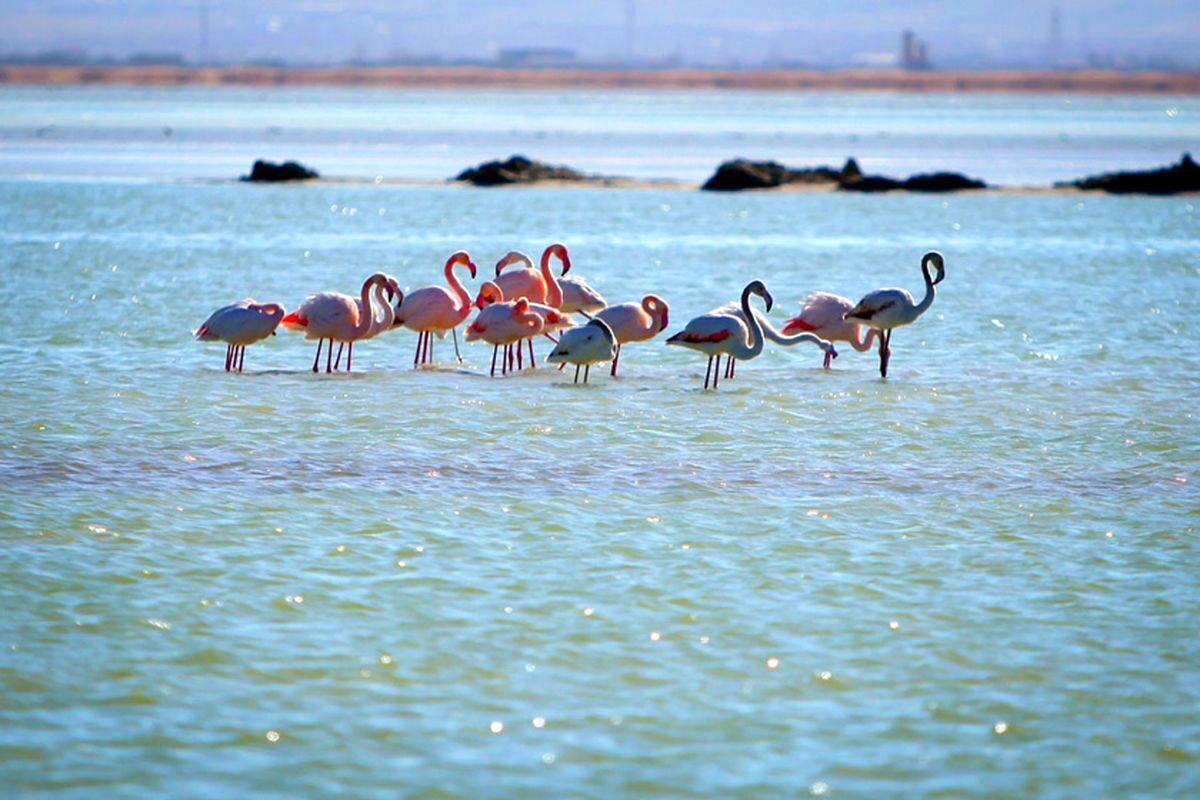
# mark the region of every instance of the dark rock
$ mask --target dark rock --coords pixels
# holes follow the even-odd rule
[[[489,186],[519,183],[530,183],[547,180],[581,181],[595,178],[567,167],[551,165],[535,161],[519,155],[513,155],[505,162],[491,161],[463,171],[453,180],[468,182],[478,186]]]
[[[941,172],[935,173],[914,175],[902,181],[884,176],[867,175],[847,176],[840,181],[839,188],[847,191],[870,192],[882,192],[899,190],[917,192],[945,192],[980,189],[986,188],[986,183],[957,173]]]
[[[983,189],[987,187],[983,181],[972,179],[958,173],[944,172],[927,174],[920,174],[912,176],[904,182],[903,187],[906,191],[925,192],[944,192]]]
[[[1187,152],[1178,164],[1154,170],[1109,173],[1085,178],[1076,181],[1056,184],[1056,186],[1072,186],[1086,190],[1099,190],[1111,193],[1122,194],[1131,193],[1161,195],[1200,191],[1200,168]]]
[[[252,182],[277,182],[294,181],[314,179],[319,177],[318,173],[294,161],[290,161],[280,164],[258,160],[254,163],[250,175],[242,176],[241,180]]]
[[[840,172],[827,167],[792,169],[773,161],[756,162],[743,159],[736,159],[722,163],[701,188],[708,191],[734,191],[773,188],[790,184],[805,184],[838,183],[850,169],[856,175],[859,168],[852,158]]]

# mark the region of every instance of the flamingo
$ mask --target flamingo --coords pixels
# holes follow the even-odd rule
[[[845,320],[845,315],[854,309],[854,304],[850,299],[827,292],[816,292],[804,297],[802,310],[799,315],[787,321],[781,332],[786,335],[800,331],[816,333],[826,340],[847,342],[858,352],[869,351],[880,333],[874,329],[867,329],[864,337],[864,325]],[[830,368],[832,357],[827,351],[824,362],[825,369]]]
[[[528,307],[542,318],[543,326],[540,332],[553,340],[551,334],[559,330],[569,328],[575,325],[575,321],[571,316],[544,304],[531,302]],[[492,304],[506,301],[503,291],[494,281],[485,281],[480,288],[475,303],[478,308],[482,309]],[[517,353],[518,369],[522,368],[522,352],[518,343]],[[532,345],[530,343],[530,353],[531,367],[536,365],[533,361]]]
[[[223,307],[215,311],[194,333],[195,339],[201,341],[224,341],[227,345],[225,371],[242,371],[244,364],[244,352],[246,345],[254,343],[274,334],[285,313],[284,307],[276,303],[261,304],[249,298],[240,302]]]
[[[765,338],[777,344],[785,346],[792,346],[802,343],[810,343],[818,345],[825,352],[826,364],[839,356],[835,347],[828,341],[810,332],[806,332],[790,336],[785,335],[775,328],[766,316],[756,310],[752,310],[761,327]],[[709,313],[720,314],[728,314],[737,318],[745,324],[746,318],[742,310],[734,303],[729,303]],[[724,377],[730,379],[735,378],[736,366],[736,359],[731,356],[727,358],[726,369]]]
[[[616,376],[623,343],[645,341],[653,338],[667,327],[669,319],[669,305],[661,298],[652,294],[644,297],[640,303],[628,302],[606,307],[597,312],[594,319],[604,320],[616,337],[616,352],[612,361],[611,376]]]
[[[618,340],[612,328],[602,319],[598,317],[592,319],[585,325],[571,328],[562,334],[556,346],[547,358],[547,363],[576,364],[574,382],[579,383],[579,370],[581,365],[585,367],[583,383],[587,384],[591,364],[613,360],[618,353]]]
[[[722,354],[743,360],[757,358],[764,346],[764,337],[759,319],[749,304],[750,294],[756,294],[763,298],[768,312],[773,305],[773,299],[762,281],[756,279],[747,284],[741,295],[742,318],[718,310],[692,319],[683,330],[668,339],[666,344],[683,346],[709,355],[704,389],[708,389],[710,378],[714,389],[718,388],[718,376],[712,369],[714,356],[718,373],[720,369],[720,359]]]
[[[396,309],[392,304],[398,296],[403,301],[403,295],[394,277],[381,273],[371,276],[376,281],[372,298],[373,302],[383,309],[382,316],[376,318],[373,305],[366,309],[360,301],[356,301],[359,305],[359,314],[371,314],[371,325],[367,332],[356,341],[360,341],[373,338],[392,327]],[[334,369],[339,370],[343,349],[347,343],[341,343],[334,364]],[[347,370],[351,368],[353,348],[355,342],[350,341],[347,356]],[[384,297],[385,291],[387,295],[386,301]]]
[[[542,256],[542,264],[546,267],[551,257],[557,257],[561,262],[563,267],[558,279],[561,288],[563,300],[559,306],[560,310],[569,313],[578,312],[590,317],[607,305],[606,299],[583,278],[576,275],[568,277],[567,274],[571,267],[570,257],[566,246],[560,243],[556,243],[547,247]]]
[[[410,292],[404,299],[394,318],[394,325],[401,325],[419,333],[413,364],[415,368],[431,361],[432,334],[436,333],[443,339],[447,330],[453,331],[456,354],[461,364],[462,359],[458,347],[456,328],[470,314],[471,302],[469,294],[454,272],[454,266],[461,265],[467,267],[473,279],[477,275],[477,269],[468,252],[460,250],[451,255],[444,265],[444,275],[450,286],[450,290],[440,286],[426,286]]]
[[[502,344],[506,347],[502,367],[502,374],[506,374],[512,365],[511,345],[525,337],[538,334],[543,324],[541,316],[531,310],[528,299],[521,298],[517,300],[490,304],[481,310],[467,328],[465,338],[468,341],[482,340],[492,344],[494,348],[490,375],[494,377],[498,349]]]
[[[945,265],[943,255],[937,251],[930,251],[923,256],[921,266],[927,292],[919,304],[906,289],[892,288],[879,289],[864,296],[853,309],[845,313],[844,320],[862,320],[865,325],[880,332],[880,375],[886,379],[890,353],[890,342],[893,328],[913,323],[931,306],[936,294],[936,285],[945,279]],[[930,265],[938,271],[936,279],[931,276]]]
[[[541,258],[540,270],[533,270],[531,258],[519,251],[510,251],[497,262],[495,284],[505,299],[514,300],[525,297],[532,303],[543,303],[556,309],[562,307],[563,299],[561,287],[549,266],[550,255],[558,255],[564,264],[564,274],[571,264],[564,244],[553,244],[546,249]],[[536,364],[531,336],[528,341],[530,364]],[[507,266],[520,262],[526,266],[504,273]],[[482,298],[481,294],[476,300],[477,306]]]
[[[358,300],[349,295],[335,292],[324,292],[309,296],[297,311],[283,317],[281,323],[290,330],[304,330],[306,339],[318,339],[318,346],[312,369],[314,373],[319,371],[319,361],[322,345],[327,338],[330,342],[326,352],[326,373],[332,372],[332,342],[351,343],[365,337],[372,328],[374,313],[363,313],[372,309],[369,293],[372,287],[388,279],[383,273],[375,273],[364,282]],[[352,368],[348,359],[347,372]]]

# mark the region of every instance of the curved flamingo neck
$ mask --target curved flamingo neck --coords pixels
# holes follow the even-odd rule
[[[656,295],[647,295],[641,302],[642,309],[650,318],[652,326],[662,327],[662,320],[665,309],[664,304]]]
[[[376,283],[374,287],[373,300],[379,304],[382,309],[382,318],[378,320],[375,317],[375,312],[373,307],[368,309],[372,323],[371,328],[372,332],[386,330],[391,328],[394,322],[395,316],[395,309],[384,297],[385,283]]]
[[[499,285],[492,281],[485,281],[481,286],[478,294],[476,303],[481,309],[486,307],[495,303],[501,303],[505,300],[503,291]]]
[[[748,360],[756,357],[762,352],[764,345],[763,332],[756,315],[749,303],[751,289],[748,285],[743,291],[741,298],[741,307],[751,334],[751,341],[748,346],[743,342],[736,343],[729,354],[740,360]]]
[[[455,258],[451,258],[446,264],[444,270],[445,277],[451,289],[458,297],[460,301],[457,311],[463,318],[467,315],[471,306],[471,300],[468,292],[463,284],[457,277],[454,271],[454,267],[459,264],[464,263]]]
[[[930,307],[936,296],[936,289],[930,271],[928,258],[922,262],[922,271],[926,286],[926,293],[921,302],[914,307],[912,317],[914,320],[921,315]]]
[[[856,325],[854,337],[849,340],[851,345],[857,352],[865,352],[870,350],[879,334],[877,330],[872,328],[868,329],[864,337],[863,332],[865,326],[860,325]]]
[[[499,277],[504,269],[514,263],[521,262],[525,268],[532,270],[533,266],[532,260],[525,254],[518,251],[515,251],[496,265],[496,277]]]
[[[546,304],[554,308],[561,308],[563,301],[561,286],[550,268],[550,256],[555,252],[554,248],[548,248],[542,255],[540,266],[542,277],[546,284]]]
[[[379,285],[379,281],[373,276],[363,284],[360,295],[360,311],[357,323],[353,329],[353,338],[360,338],[366,335],[373,329],[374,321],[374,310],[371,299],[372,288]]]

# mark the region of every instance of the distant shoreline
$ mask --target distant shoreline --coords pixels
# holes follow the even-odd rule
[[[303,86],[451,89],[459,88],[691,90],[837,91],[1142,94],[1200,94],[1200,72],[1030,71],[908,71],[889,69],[733,71],[692,69],[649,70],[517,69],[482,67],[365,67],[292,68],[245,66],[210,68],[173,66],[90,66],[0,65],[0,84],[77,85],[288,87]]]

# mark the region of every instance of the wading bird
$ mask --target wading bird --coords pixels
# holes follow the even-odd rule
[[[227,344],[225,370],[241,372],[244,365],[245,347],[274,334],[285,314],[284,306],[276,303],[258,303],[251,299],[246,299],[240,302],[223,307],[214,312],[195,332],[195,338],[200,341],[221,341]]]
[[[725,355],[743,360],[753,359],[761,353],[764,345],[762,327],[749,302],[750,294],[756,294],[763,298],[768,313],[773,305],[773,300],[764,283],[756,279],[747,284],[742,293],[740,304],[744,316],[740,317],[727,313],[711,312],[693,319],[686,325],[684,330],[667,339],[667,345],[678,345],[704,353],[709,356],[704,389],[708,390],[710,379],[714,389],[718,388],[721,355]],[[716,373],[712,368],[716,358]]]
[[[563,332],[556,346],[547,358],[547,363],[574,364],[576,368],[573,382],[578,383],[580,366],[585,367],[583,383],[587,383],[591,364],[613,360],[617,353],[617,340],[611,327],[603,320],[597,317],[591,320],[585,325],[572,328]]]
[[[502,374],[506,374],[513,366],[512,344],[540,332],[543,324],[541,316],[531,310],[528,299],[522,298],[518,300],[494,303],[481,310],[467,327],[465,337],[466,341],[482,340],[494,346],[490,373],[494,378],[496,367],[496,358],[499,347],[504,346],[504,356],[502,362]]]
[[[375,286],[388,280],[387,276],[382,273],[376,273],[368,278],[362,286],[359,299],[338,292],[324,292],[309,296],[296,312],[284,316],[281,322],[287,329],[304,331],[306,339],[319,341],[312,368],[312,372],[318,372],[322,345],[327,339],[329,343],[326,353],[326,373],[332,372],[332,342],[351,343],[362,338],[370,332],[374,318],[371,303],[370,290]],[[347,371],[352,368],[348,361]]]
[[[815,292],[805,298],[799,315],[787,321],[782,331],[784,335],[800,332],[810,332],[830,341],[845,341],[858,352],[869,351],[880,333],[854,321],[845,319],[845,315],[853,310],[854,304],[850,299],[826,292]],[[826,351],[824,365],[826,369],[830,367],[833,355]]]
[[[603,320],[611,329],[617,340],[616,352],[612,361],[611,376],[616,377],[622,347],[624,343],[647,341],[666,328],[669,322],[669,307],[665,300],[652,294],[644,297],[640,303],[628,302],[606,307],[596,312],[595,319]]]
[[[920,317],[931,305],[936,295],[936,285],[945,279],[944,257],[940,252],[932,251],[923,256],[921,266],[926,286],[926,294],[919,304],[907,290],[898,288],[879,289],[864,296],[855,307],[844,315],[845,320],[860,320],[869,327],[880,332],[880,375],[886,378],[891,353],[890,348],[891,335],[894,328],[910,324]],[[931,276],[931,265],[937,272],[937,278]]]
[[[407,295],[396,312],[393,325],[402,326],[419,333],[413,364],[414,368],[432,362],[432,335],[436,333],[442,339],[448,330],[453,333],[456,356],[461,364],[462,359],[459,351],[456,328],[469,315],[471,308],[471,299],[465,288],[454,273],[454,266],[465,266],[473,279],[478,272],[467,251],[456,251],[445,263],[444,274],[450,289],[440,286],[427,286],[414,290]]]

